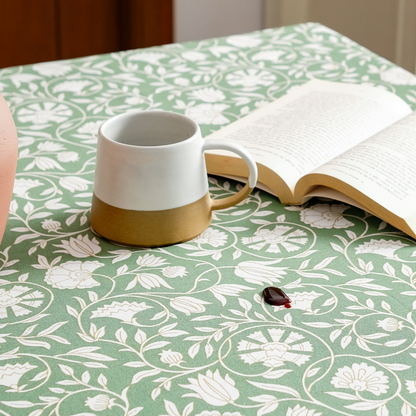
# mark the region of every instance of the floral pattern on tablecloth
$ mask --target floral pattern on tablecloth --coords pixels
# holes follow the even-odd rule
[[[289,416],[348,415],[416,415],[416,323],[416,245],[414,240],[366,212],[335,201],[313,199],[302,207],[282,206],[277,199],[257,189],[239,205],[215,213],[211,226],[199,236],[186,243],[164,248],[139,249],[114,245],[94,234],[89,225],[98,126],[108,117],[134,109],[160,109],[180,112],[197,120],[205,136],[313,78],[374,85],[394,92],[416,107],[416,77],[320,24],[306,24],[229,37],[0,70],[0,90],[10,105],[19,134],[19,161],[8,225],[0,250],[0,414],[5,415],[100,415],[239,416],[277,414]],[[292,300],[290,309],[265,304],[260,293],[266,286],[279,286]],[[242,187],[238,182],[210,176],[210,191],[215,198],[232,195]]]

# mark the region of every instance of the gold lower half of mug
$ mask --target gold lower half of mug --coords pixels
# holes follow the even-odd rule
[[[212,219],[211,210],[212,203],[208,192],[204,197],[190,204],[178,208],[156,211],[139,211],[117,208],[102,201],[94,193],[92,203],[90,222],[92,229],[101,236],[111,241],[127,245],[147,247],[152,247],[169,245],[187,241],[201,234],[210,224]]]

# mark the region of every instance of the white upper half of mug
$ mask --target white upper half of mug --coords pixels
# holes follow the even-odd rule
[[[94,189],[95,195],[105,203],[123,209],[141,211],[154,211],[178,208],[192,203],[204,197],[208,191],[208,183],[203,148],[203,141],[198,124],[186,117],[178,114],[160,111],[134,111],[116,116],[104,122],[99,131]]]

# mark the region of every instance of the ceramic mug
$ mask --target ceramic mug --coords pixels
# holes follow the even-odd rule
[[[186,241],[198,236],[211,224],[212,210],[227,208],[238,203],[248,196],[257,183],[257,166],[250,154],[241,146],[232,142],[211,140],[206,141],[202,138],[199,125],[186,116],[170,112],[160,111],[134,111],[115,116],[104,122],[99,129],[94,187],[90,221],[93,230],[102,236],[114,242],[130,245],[147,247],[168,245]],[[220,149],[234,152],[243,158],[250,170],[248,184],[235,195],[221,199],[211,199],[209,193],[204,151],[211,149]]]

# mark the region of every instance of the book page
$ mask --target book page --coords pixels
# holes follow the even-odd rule
[[[327,163],[313,172],[327,175],[342,180],[401,218],[405,218],[412,214],[416,211],[416,111],[394,124]]]
[[[256,161],[275,171],[286,183],[293,193],[297,181],[306,174],[386,127],[411,112],[406,103],[393,94],[378,88],[353,84],[345,84],[314,80],[293,90],[289,94],[210,135],[206,139],[228,139],[236,141],[248,149]],[[217,154],[232,155],[223,151],[212,151]]]

